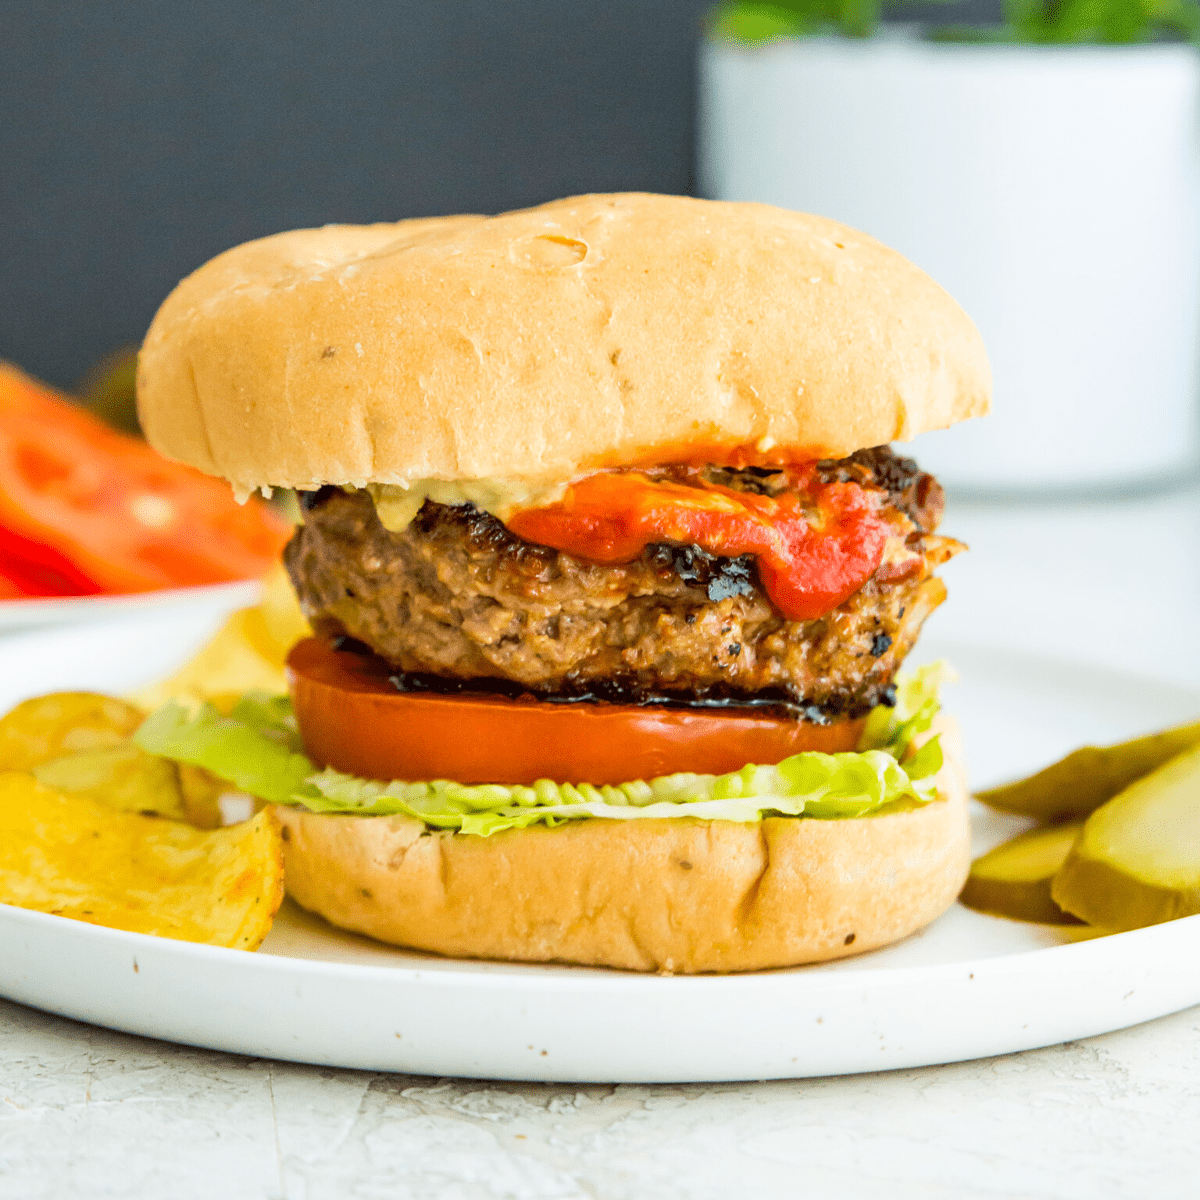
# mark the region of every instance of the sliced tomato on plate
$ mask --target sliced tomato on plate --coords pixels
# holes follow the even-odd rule
[[[290,531],[288,524],[257,499],[239,506],[226,483],[162,458],[144,442],[111,428],[9,365],[0,364],[0,578],[0,595],[24,587],[61,588],[23,594],[84,594],[99,592],[131,592],[216,583],[259,576],[277,559]]]
[[[0,567],[0,600],[19,599],[28,599],[31,595],[22,579],[16,576],[8,574],[6,570],[7,563],[4,567]]]
[[[59,551],[0,527],[0,597],[9,598],[16,596],[23,598],[92,595],[102,590]]]

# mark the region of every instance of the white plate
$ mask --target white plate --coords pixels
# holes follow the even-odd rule
[[[25,600],[0,600],[0,632],[66,624],[135,618],[139,619],[149,612],[176,611],[184,609],[224,612],[256,603],[262,586],[256,581],[250,580],[204,586],[161,590],[134,594],[36,598]]]
[[[914,1066],[1006,1053],[1114,1030],[1200,1003],[1200,917],[1071,945],[1052,929],[985,917],[957,906],[926,930],[893,947],[834,964],[730,977],[670,978],[586,969],[463,962],[398,951],[343,933],[286,905],[261,952],[251,954],[145,937],[0,905],[0,995],[54,1012],[132,1032],[221,1050],[347,1067],[495,1078],[613,1082],[683,1082],[812,1076]],[[947,699],[962,720],[980,784],[1020,773],[1083,741],[1116,738],[1197,715],[1200,693],[1139,677],[1008,653],[950,645],[925,648],[952,657],[963,678]],[[0,709],[27,695],[66,686],[123,690],[173,667],[201,641],[212,623],[160,614],[153,621],[31,634],[0,643]],[[1015,824],[980,811],[975,833],[980,847],[1000,839]]]

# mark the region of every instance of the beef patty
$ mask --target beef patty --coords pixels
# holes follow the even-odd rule
[[[285,560],[305,613],[322,637],[347,636],[363,643],[404,675],[400,687],[462,680],[554,697],[783,703],[814,720],[859,715],[887,697],[895,671],[946,590],[931,570],[960,547],[931,533],[941,513],[941,489],[911,462],[881,448],[819,465],[825,480],[850,480],[886,493],[884,513],[896,532],[892,542],[898,549],[851,599],[817,620],[788,621],[775,608],[760,585],[753,557],[718,558],[696,547],[655,544],[630,564],[600,565],[514,537],[498,519],[470,505],[446,506],[427,501],[409,527],[395,534],[382,527],[368,493],[327,488],[305,496],[305,522],[287,546]],[[781,477],[766,470],[734,471],[712,468],[713,482],[759,492],[775,490]]]

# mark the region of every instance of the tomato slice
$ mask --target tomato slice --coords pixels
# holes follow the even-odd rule
[[[258,501],[238,506],[226,483],[164,459],[142,441],[106,427],[94,417],[8,365],[0,364],[0,526],[8,542],[0,550],[6,572],[12,555],[60,573],[64,595],[85,592],[133,592],[227,581],[261,575],[277,558],[290,533],[287,523]]]
[[[94,595],[101,590],[65,556],[55,549],[19,536],[0,527],[0,576],[6,580],[9,586],[1,595],[19,595],[25,597],[44,597]]]
[[[41,596],[63,594],[52,592],[48,593],[40,590],[38,582],[20,571],[7,561],[0,561],[0,600],[15,599],[27,599]]]
[[[389,667],[377,657],[334,650],[317,638],[300,641],[287,657],[288,677],[298,724],[309,756],[321,765],[366,778],[407,781],[449,779],[463,783],[531,784],[542,777],[558,782],[615,784],[683,771],[718,774],[734,771],[751,762],[768,764],[804,750],[832,752],[856,749],[863,720],[844,720],[825,726],[737,709],[713,710],[582,702],[552,703],[530,699],[400,693],[388,682]]]
[[[713,485],[693,486],[671,481],[655,481],[638,472],[597,473],[574,483],[558,503],[517,511],[505,523],[518,537],[601,563],[629,562],[652,542],[692,543],[720,556],[756,555],[764,588],[782,614],[792,620],[811,620],[829,612],[854,594],[880,565],[888,534],[886,522],[874,512],[863,489],[850,482],[813,487],[810,470],[794,472],[797,489],[772,498]]]

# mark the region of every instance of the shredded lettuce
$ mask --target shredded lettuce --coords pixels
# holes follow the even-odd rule
[[[288,699],[248,693],[226,718],[207,704],[192,712],[173,702],[151,714],[133,738],[148,752],[205,768],[259,799],[320,812],[409,816],[435,827],[484,837],[501,830],[588,817],[614,819],[681,817],[751,822],[773,815],[834,819],[860,817],[903,804],[923,804],[932,800],[943,755],[936,735],[911,754],[913,738],[928,730],[938,709],[938,687],[954,677],[946,664],[938,662],[898,678],[895,707],[879,706],[869,715],[858,751],[832,754],[805,751],[773,765],[751,765],[721,776],[682,773],[613,786],[539,781],[532,786],[466,785],[452,781],[388,782],[366,780],[327,769],[319,772],[305,756]]]

